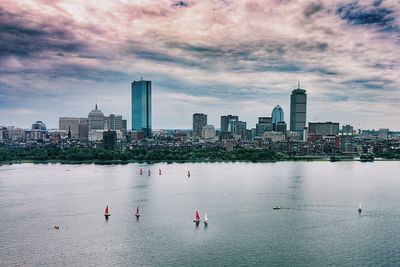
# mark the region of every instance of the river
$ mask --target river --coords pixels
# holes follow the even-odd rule
[[[370,163],[352,162],[209,163],[100,165],[22,164],[0,166],[0,266],[111,266],[115,265],[134,266],[207,266],[218,265],[267,266],[378,265],[400,266],[400,163],[387,161]],[[196,209],[203,218],[206,211],[210,224],[196,226],[193,222]],[[103,215],[106,204],[110,209],[111,217],[106,221]],[[136,206],[140,207],[142,217],[137,221],[134,214]],[[363,209],[361,215],[357,211],[360,201]],[[281,210],[272,210],[276,206],[280,206]],[[186,174],[189,169],[191,173],[190,179]],[[54,229],[54,225],[59,225],[59,230]],[[150,168],[151,176],[146,173]],[[138,174],[143,168],[143,175]]]

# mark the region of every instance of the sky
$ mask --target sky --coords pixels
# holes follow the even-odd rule
[[[240,120],[246,121],[248,128],[254,127],[259,116],[270,116],[274,105],[281,105],[285,113],[285,121],[289,123],[291,91],[298,81],[308,94],[307,121],[333,121],[364,129],[388,128],[400,131],[400,5],[398,0],[326,1],[276,0],[258,1],[234,0],[157,0],[127,1],[122,0],[98,1],[48,0],[27,1],[0,0],[0,125],[15,125],[28,129],[35,120],[43,120],[49,128],[57,128],[59,116],[86,117],[96,102],[104,114],[121,114],[131,124],[130,91],[131,81],[143,79],[152,81],[153,90],[152,109],[153,129],[168,128],[192,128],[192,113],[200,112],[208,115],[208,123],[220,128],[220,115],[237,114]]]

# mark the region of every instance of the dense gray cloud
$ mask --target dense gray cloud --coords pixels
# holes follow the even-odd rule
[[[56,127],[58,116],[85,116],[96,100],[104,112],[122,114],[130,121],[130,81],[143,78],[153,80],[154,94],[153,128],[191,127],[191,113],[200,112],[209,113],[210,122],[219,127],[219,115],[236,113],[252,127],[258,116],[268,115],[276,104],[282,105],[289,119],[289,94],[298,79],[308,92],[309,100],[308,113],[309,120],[326,120],[350,123],[359,128],[389,127],[399,129],[400,75],[400,8],[397,1],[262,1],[227,0],[223,1],[103,1],[97,4],[77,1],[27,1],[19,2],[5,0],[0,5],[0,125],[14,124],[26,127],[33,121],[39,119],[47,121],[50,127]]]

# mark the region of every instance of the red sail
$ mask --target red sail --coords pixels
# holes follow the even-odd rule
[[[196,211],[196,221],[200,221],[200,216],[198,211]]]
[[[107,205],[105,210],[105,214],[106,214],[110,213],[108,211],[108,205]]]

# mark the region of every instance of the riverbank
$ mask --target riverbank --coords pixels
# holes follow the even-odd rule
[[[233,163],[237,162],[256,163],[265,163],[288,162],[308,162],[306,161],[317,162],[319,161],[324,162],[352,162],[350,161],[359,162],[367,162],[359,158],[351,159],[338,159],[333,161],[328,157],[297,157],[281,160],[259,160],[255,161],[251,160],[125,160],[127,161],[119,160],[56,160],[24,160],[4,161],[0,162],[0,166],[3,165],[22,164],[26,163],[39,164],[69,164],[74,165],[85,164],[108,165],[123,165],[133,163],[145,163],[149,164],[158,163],[165,163],[169,164],[176,163],[180,164],[187,163]],[[400,160],[396,159],[388,159],[378,158],[373,160],[376,161],[400,161]],[[372,163],[373,161],[367,161]]]

